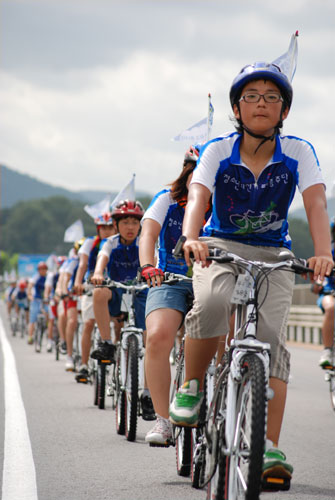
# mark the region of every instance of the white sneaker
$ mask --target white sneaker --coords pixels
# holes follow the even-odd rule
[[[324,368],[324,367],[328,366],[332,366],[333,355],[332,350],[331,348],[325,348],[322,353],[319,362],[319,366]]]
[[[54,340],[48,339],[47,343],[47,347],[46,348],[47,352],[52,352],[54,342],[52,341]]]
[[[162,417],[158,416],[155,424],[153,428],[147,433],[144,440],[152,446],[157,446],[168,447],[172,442],[172,425],[169,420]]]
[[[74,362],[72,357],[71,356],[67,356],[67,359],[65,365],[65,370],[68,371],[74,371]]]

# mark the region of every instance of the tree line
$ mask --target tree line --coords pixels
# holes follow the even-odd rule
[[[84,203],[59,196],[53,197],[20,202],[8,209],[1,210],[0,217],[1,250],[0,259],[0,275],[5,270],[10,270],[15,262],[15,254],[22,253],[26,254],[43,253],[48,254],[53,253],[58,255],[67,254],[72,244],[63,242],[65,230],[77,219],[81,219],[84,227],[85,236],[94,235],[96,231],[94,221],[84,210]],[[313,247],[307,223],[300,219],[289,219],[293,250],[297,257],[307,258],[313,254]],[[145,209],[149,204],[151,199],[147,197],[140,199]]]

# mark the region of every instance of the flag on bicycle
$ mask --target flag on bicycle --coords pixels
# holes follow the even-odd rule
[[[209,99],[208,104],[208,114],[206,118],[204,118],[196,123],[173,138],[172,141],[182,141],[186,140],[192,143],[200,143],[205,142],[209,140],[213,122],[214,108],[211,101],[211,93],[208,96]]]
[[[135,190],[135,174],[133,174],[133,176],[131,180],[118,194],[110,204],[110,208],[111,212],[112,210],[117,204],[123,200],[131,200],[135,201],[136,197]]]
[[[82,221],[79,219],[66,229],[64,235],[64,242],[74,242],[84,237],[84,230]]]
[[[85,205],[84,210],[94,219],[100,215],[104,213],[109,212],[111,199],[111,195],[107,195],[104,199],[97,203],[93,205]]]
[[[299,34],[297,30],[292,36],[288,50],[288,51],[272,62],[274,64],[280,67],[281,71],[285,74],[290,81],[292,81],[296,70],[297,65],[298,47],[297,42],[297,38]]]

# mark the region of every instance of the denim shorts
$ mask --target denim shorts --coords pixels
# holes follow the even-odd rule
[[[31,301],[29,311],[29,323],[35,323],[37,322],[37,318],[41,308],[41,304],[43,309],[48,313],[48,309],[46,304],[42,304],[42,299],[38,299],[36,298]]]
[[[135,326],[144,330],[146,329],[145,322],[145,307],[148,289],[144,289],[135,296],[134,304],[135,308]],[[112,299],[108,303],[109,312],[111,316],[115,317],[121,315],[121,310],[122,296],[126,291],[122,289],[114,288],[112,290]]]
[[[192,282],[186,281],[181,281],[173,285],[162,284],[161,286],[150,288],[147,299],[145,313],[146,318],[152,311],[163,308],[172,309],[179,311],[185,316],[190,308],[192,307],[193,299],[193,291]]]

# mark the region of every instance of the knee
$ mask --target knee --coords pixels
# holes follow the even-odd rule
[[[157,328],[147,332],[146,339],[146,351],[148,354],[155,355],[159,353],[159,352],[163,352],[172,348],[173,342],[173,337],[166,329],[162,327],[163,328]]]

